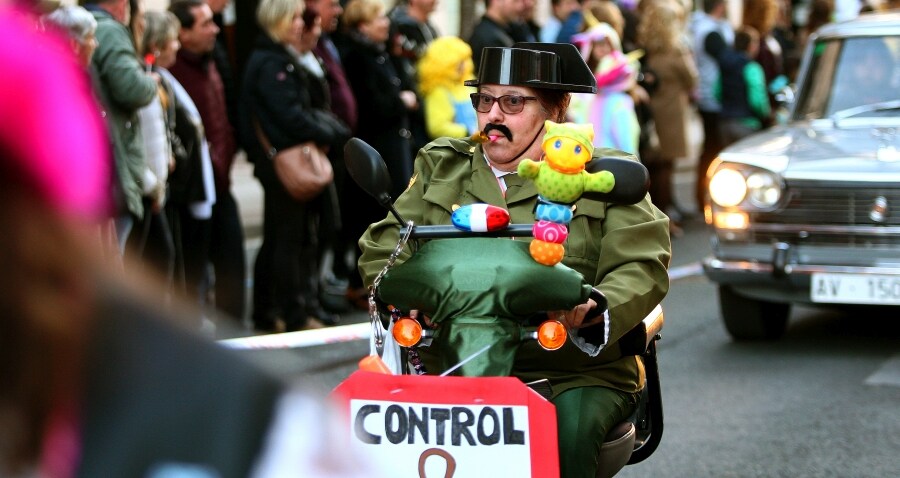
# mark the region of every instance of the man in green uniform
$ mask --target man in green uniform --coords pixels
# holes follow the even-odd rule
[[[524,343],[517,353],[513,374],[526,382],[548,378],[558,418],[561,472],[563,477],[595,477],[600,446],[608,430],[631,414],[644,383],[643,365],[637,356],[622,356],[616,341],[637,324],[662,300],[668,289],[667,268],[671,253],[667,218],[646,198],[634,205],[615,205],[583,197],[575,202],[563,263],[581,274],[608,297],[608,313],[587,321],[584,314],[595,305],[592,300],[573,309],[551,314],[570,327],[592,346],[579,348],[570,341],[558,351],[544,351],[533,341]],[[438,138],[419,151],[407,190],[396,200],[395,207],[403,218],[419,224],[449,224],[454,205],[486,203],[508,209],[512,223],[532,223],[538,194],[535,184],[517,176],[516,167],[523,158],[542,159],[541,143],[545,120],[564,121],[570,92],[596,92],[596,81],[572,44],[529,44],[485,49],[478,78],[465,83],[478,89],[473,101],[485,142],[470,139]],[[358,265],[366,285],[371,284],[398,242],[400,224],[390,215],[371,226],[359,242],[363,252]],[[593,156],[631,157],[620,151],[597,148]],[[400,255],[399,262],[410,258],[409,247]],[[582,348],[593,349],[589,355]]]

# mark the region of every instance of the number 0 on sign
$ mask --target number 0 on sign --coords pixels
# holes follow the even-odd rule
[[[813,302],[824,303],[867,304],[890,305],[900,305],[900,277],[884,275],[845,274],[825,273],[814,273],[811,278],[810,291],[810,297]]]

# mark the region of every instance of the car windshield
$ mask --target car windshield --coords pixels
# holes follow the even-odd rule
[[[855,116],[898,116],[896,100],[900,99],[900,36],[862,37],[820,40],[815,46],[808,73],[795,112],[795,119],[813,119]]]

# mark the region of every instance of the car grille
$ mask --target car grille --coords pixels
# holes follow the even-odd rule
[[[753,213],[750,220],[754,227],[752,241],[759,243],[786,242],[830,246],[837,245],[858,248],[900,248],[900,187],[880,187],[869,184],[824,187],[819,183],[814,185],[793,183],[788,185],[789,195],[787,205],[775,212]],[[877,197],[884,197],[888,206],[884,221],[876,222],[870,216]]]

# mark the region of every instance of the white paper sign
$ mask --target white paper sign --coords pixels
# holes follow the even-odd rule
[[[527,406],[501,405],[485,405],[433,404],[351,399],[350,432],[355,446],[377,447],[376,453],[394,465],[397,478],[444,477],[449,466],[455,468],[454,477],[531,477],[530,437],[528,427],[528,410]],[[420,476],[420,460],[425,473]]]

